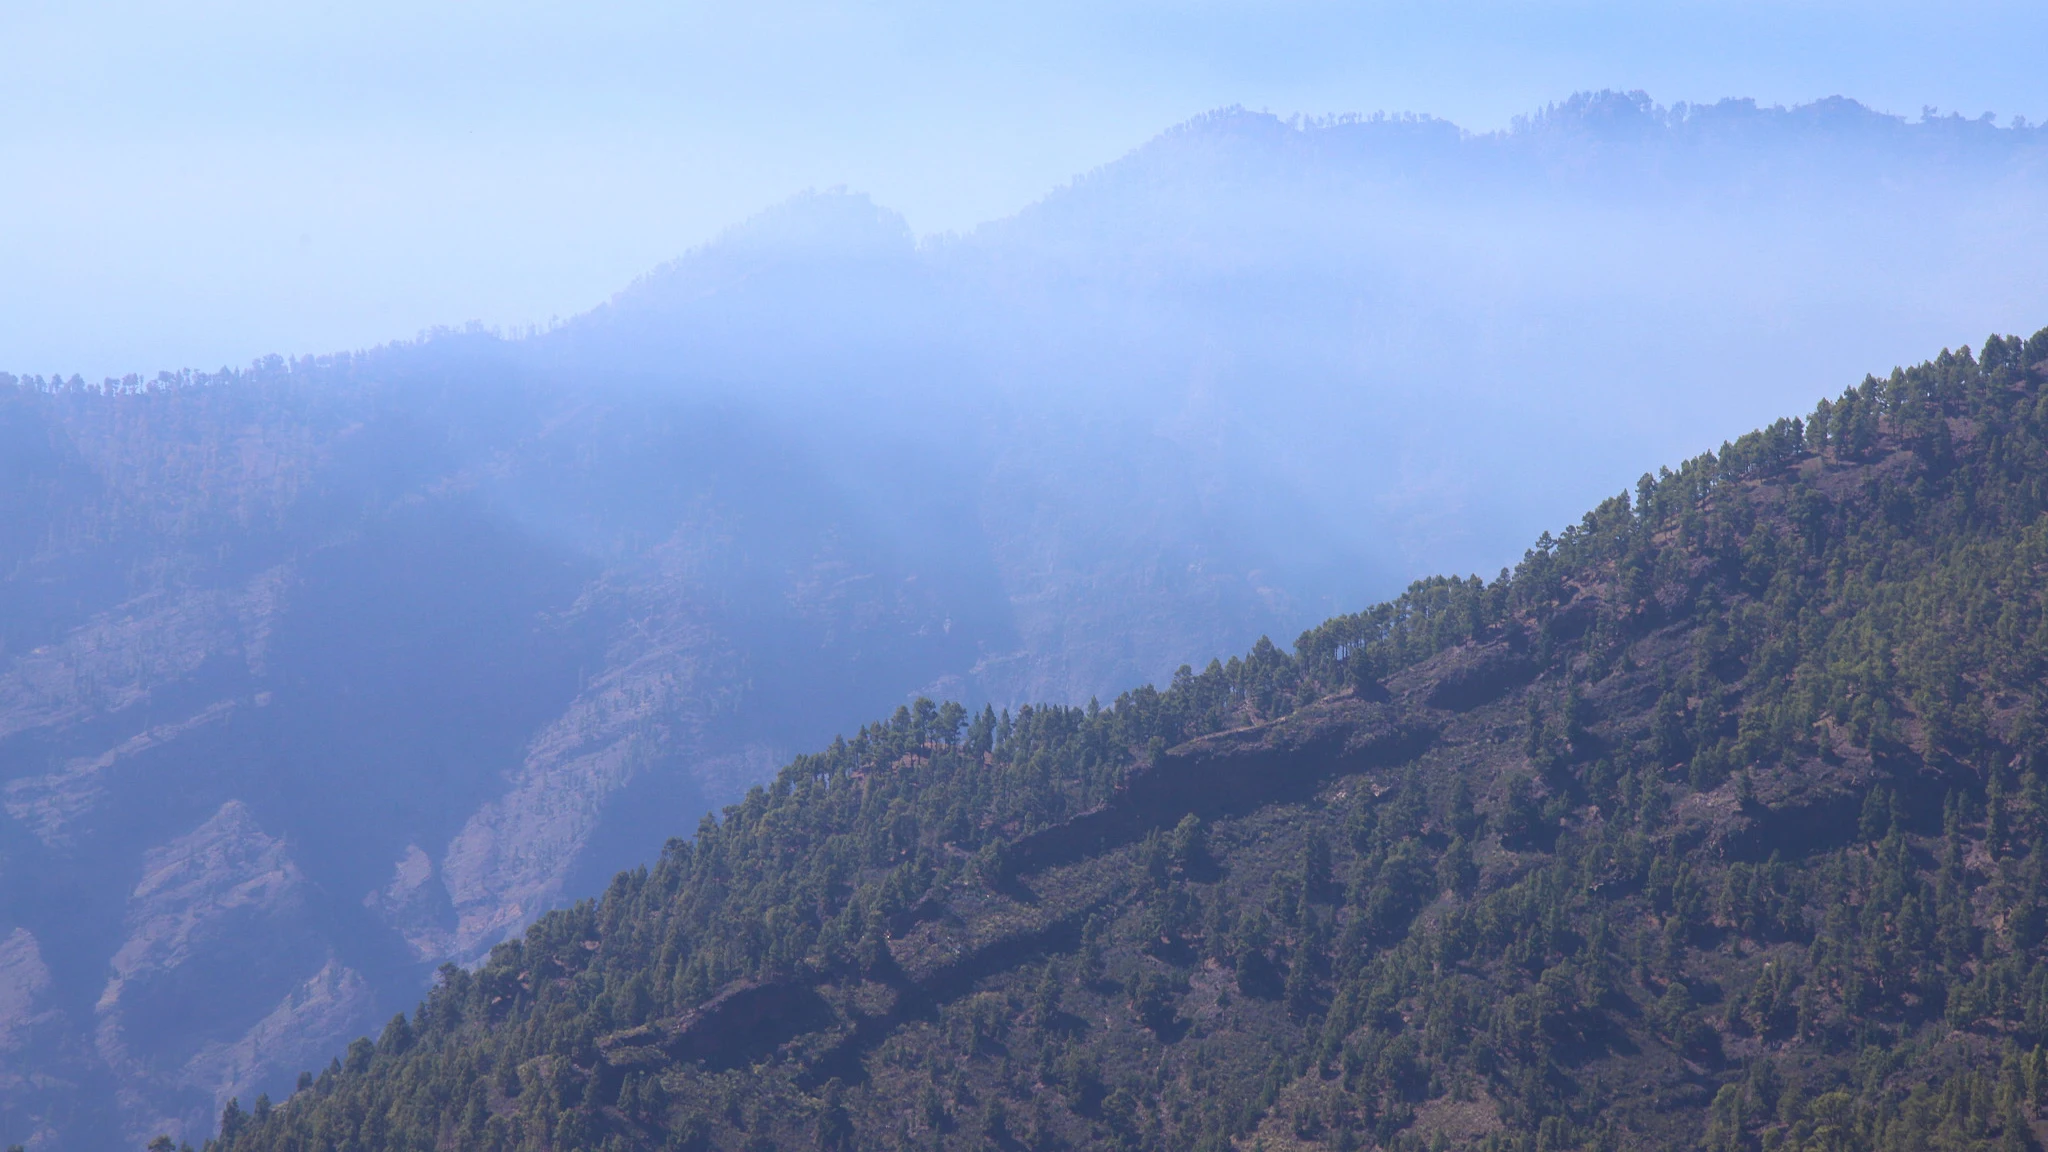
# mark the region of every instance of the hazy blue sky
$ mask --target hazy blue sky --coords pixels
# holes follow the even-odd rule
[[[0,0],[3,183],[0,187],[0,368],[98,375],[364,345],[471,318],[508,326],[581,311],[644,270],[803,187],[853,186],[904,212],[920,232],[963,228],[1009,212],[1191,114],[1231,103],[1283,112],[1420,111],[1484,130],[1580,88],[1643,88],[1664,103],[1737,95],[1786,104],[1839,93],[1906,115],[1923,108],[2048,118],[2048,5],[2037,3],[1235,3],[1095,2],[819,4],[756,0],[746,4],[217,0],[121,4]]]

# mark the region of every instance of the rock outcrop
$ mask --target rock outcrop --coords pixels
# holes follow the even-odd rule
[[[111,973],[96,1004],[98,1055],[132,1085],[122,1096],[127,1135],[142,1142],[158,1131],[203,1137],[228,1097],[251,1096],[273,1075],[281,1057],[307,1058],[334,1049],[375,1022],[362,977],[334,960],[316,893],[283,842],[263,831],[247,804],[230,800],[200,826],[145,854],[142,877],[129,896],[125,938],[110,960]]]

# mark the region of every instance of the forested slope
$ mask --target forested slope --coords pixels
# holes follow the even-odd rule
[[[2033,1147],[2048,1092],[2048,752],[2041,739],[2048,708],[2048,329],[1878,378],[1610,499],[1496,580],[1424,580],[1399,599],[1304,633],[1291,655],[1271,645],[1103,706],[979,714],[923,702],[808,757],[593,900],[547,916],[472,972],[449,967],[427,1000],[278,1102],[228,1108],[221,1152],[334,1149],[1175,1148],[1898,1148]]]

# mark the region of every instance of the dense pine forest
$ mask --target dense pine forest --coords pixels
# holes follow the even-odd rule
[[[596,898],[543,918],[472,971],[448,966],[421,1005],[302,1079],[291,1098],[230,1103],[215,1152],[843,1149],[1893,1149],[2036,1148],[2048,1126],[2048,329],[1877,378],[1617,494],[1494,580],[1438,578],[1352,617],[1100,705],[971,711],[923,700],[805,757]]]

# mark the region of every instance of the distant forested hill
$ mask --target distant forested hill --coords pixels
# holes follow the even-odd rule
[[[970,710],[923,700],[805,757],[594,899],[544,917],[472,971],[446,967],[431,995],[277,1100],[237,1101],[222,1119],[223,1152],[335,1149],[1168,1148],[2032,1148],[2048,1102],[2048,329],[1898,371],[1640,482],[1533,549],[1499,580],[1423,580],[1398,599],[1304,632],[1291,654],[1272,645],[1097,706]]]
[[[0,391],[0,1143],[67,1152],[136,1145],[158,1131],[202,1142],[228,1099],[287,1093],[296,1075],[417,1000],[443,962],[474,966],[544,912],[573,904],[807,750],[921,697],[982,705],[1075,708],[1397,593],[1419,572],[1491,572],[1624,478],[1810,404],[1817,388],[2048,314],[2048,130],[1944,116],[1905,120],[1846,101],[1660,107],[1638,93],[1577,96],[1498,133],[1470,133],[1426,116],[1298,120],[1232,109],[1197,117],[1014,215],[957,236],[916,236],[902,218],[852,192],[803,194],[662,267],[586,314],[523,336],[447,330],[378,349],[92,383],[16,362]],[[1203,725],[1153,732],[1173,748]]]

